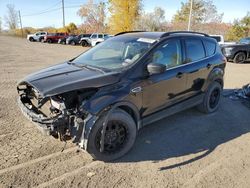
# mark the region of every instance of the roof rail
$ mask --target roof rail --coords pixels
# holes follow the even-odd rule
[[[171,32],[167,32],[162,35],[161,38],[169,36],[175,34],[183,34],[181,33],[186,34],[193,34],[202,35],[206,37],[209,37],[209,35],[204,33],[191,31],[175,31]]]
[[[124,31],[126,32],[121,32],[114,35],[115,36],[121,35],[124,34],[129,33],[142,32],[147,32],[145,31]]]

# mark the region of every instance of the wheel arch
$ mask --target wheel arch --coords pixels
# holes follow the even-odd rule
[[[248,55],[246,50],[240,50],[236,52],[235,52],[233,57],[234,59],[237,54],[242,52],[243,53],[247,56],[245,57],[248,58]]]
[[[209,73],[208,78],[207,78],[205,83],[202,89],[203,92],[205,92],[211,83],[216,81],[217,82],[222,86],[223,89],[224,85],[224,69],[220,68],[221,67],[217,67],[215,68]]]

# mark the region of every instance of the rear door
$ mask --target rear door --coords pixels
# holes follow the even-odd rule
[[[188,66],[187,67],[187,85],[188,89],[187,96],[192,96],[197,94],[200,93],[203,86],[213,65],[213,60],[212,56],[214,56],[216,48],[216,44],[210,41],[205,42],[199,37],[191,37],[189,38],[184,39],[185,53],[185,62],[190,65]],[[206,50],[206,47],[210,49]]]

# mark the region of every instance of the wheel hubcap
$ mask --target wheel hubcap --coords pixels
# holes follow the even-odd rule
[[[121,150],[124,146],[126,144],[128,135],[128,131],[124,123],[119,121],[112,121],[108,122],[105,133],[104,142],[104,152],[110,154],[116,153]],[[100,146],[102,132],[102,128],[100,128],[97,134],[96,141],[96,146],[99,150]]]
[[[240,63],[244,61],[245,59],[244,55],[238,55],[236,59],[237,59],[237,63]]]
[[[220,90],[217,88],[213,90],[210,96],[210,98],[209,102],[210,108],[215,108],[217,105],[219,101],[220,95]]]

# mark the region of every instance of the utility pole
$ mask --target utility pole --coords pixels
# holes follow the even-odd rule
[[[190,0],[190,10],[189,14],[188,27],[188,31],[190,31],[191,26],[192,12],[193,0]]]
[[[62,6],[63,20],[63,27],[65,27],[65,20],[64,7],[64,0],[62,0]]]
[[[22,23],[20,10],[18,12],[19,14],[19,18],[21,30],[22,36],[23,38],[23,30]]]

